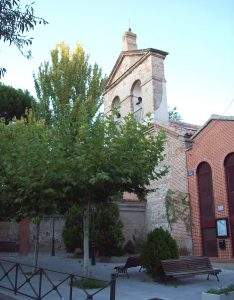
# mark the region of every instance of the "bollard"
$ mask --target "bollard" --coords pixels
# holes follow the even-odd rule
[[[111,278],[110,291],[110,300],[115,300],[116,288],[116,274],[112,273],[114,274],[111,274]]]
[[[14,290],[15,296],[17,294],[17,290],[18,280],[18,273],[19,265],[17,262],[16,266],[15,277],[15,281]]]
[[[91,265],[96,265],[95,252],[95,243],[93,240],[91,243]]]
[[[70,280],[70,289],[69,296],[69,300],[72,300],[73,298],[73,289],[74,275],[71,275]]]
[[[39,273],[39,283],[38,294],[38,298],[36,299],[41,300],[42,298],[42,281],[43,277],[42,279],[43,275],[43,269],[40,268]]]

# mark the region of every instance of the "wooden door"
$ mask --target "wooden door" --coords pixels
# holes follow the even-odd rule
[[[229,209],[230,215],[229,217],[230,229],[232,241],[233,257],[234,255],[234,153],[231,153],[226,157],[225,162],[226,184],[227,182],[227,192],[229,204]]]
[[[218,256],[217,242],[216,233],[215,214],[213,194],[212,173],[210,166],[207,162],[203,162],[198,166],[197,171],[197,178],[199,198],[200,210],[200,219],[202,239],[203,249],[203,255],[206,256],[213,257]]]

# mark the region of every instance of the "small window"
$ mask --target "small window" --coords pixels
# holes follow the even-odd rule
[[[131,90],[132,100],[132,111],[137,121],[141,122],[143,117],[142,112],[142,97],[141,84],[140,80],[136,80],[133,85]]]

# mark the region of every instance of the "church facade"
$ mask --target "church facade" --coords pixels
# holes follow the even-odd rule
[[[144,228],[142,230],[145,234],[156,227],[162,226],[170,230],[178,242],[180,247],[191,253],[192,247],[191,233],[188,224],[179,220],[171,224],[168,218],[167,199],[169,195],[188,197],[188,193],[186,163],[186,158],[185,153],[189,137],[195,133],[198,128],[192,125],[179,122],[171,122],[169,119],[166,90],[166,82],[164,68],[164,62],[168,53],[164,51],[151,48],[143,49],[137,49],[136,35],[129,29],[123,36],[123,50],[120,54],[112,70],[108,79],[104,95],[104,110],[105,114],[110,114],[117,109],[118,111],[117,117],[119,122],[129,113],[133,113],[136,119],[141,122],[150,114],[152,121],[152,134],[156,134],[162,128],[166,133],[166,142],[165,159],[163,163],[169,167],[169,171],[167,175],[161,179],[155,182],[151,182],[151,187],[157,190],[148,195],[146,204]],[[137,203],[137,199],[132,195],[125,193],[123,201],[129,203],[133,202]],[[128,235],[131,239],[131,234],[129,231]]]
[[[119,205],[120,217],[124,226],[125,241],[136,239],[144,239],[149,231],[161,226],[169,230],[178,243],[181,256],[190,254],[208,256],[216,260],[233,261],[234,251],[234,117],[214,116],[202,127],[178,121],[170,120],[168,110],[164,64],[168,53],[154,48],[138,49],[137,44],[137,36],[129,29],[123,36],[123,48],[109,76],[104,93],[104,111],[107,116],[115,111],[116,122],[120,122],[131,112],[140,123],[149,115],[152,121],[151,134],[157,134],[161,129],[166,133],[165,152],[165,158],[162,164],[169,167],[168,173],[162,178],[157,181],[152,181],[150,187],[155,191],[148,194],[146,202],[140,202],[134,194],[124,193],[123,198]],[[1,246],[1,241],[15,241],[19,247],[20,253],[25,254],[31,251],[35,238],[35,226],[24,219],[20,224],[5,222],[0,222],[0,251],[4,250]],[[40,249],[47,251],[51,249],[51,241],[54,237],[56,250],[64,250],[62,235],[64,220],[62,216],[55,220],[46,217],[41,224]],[[55,235],[52,238],[53,226]]]

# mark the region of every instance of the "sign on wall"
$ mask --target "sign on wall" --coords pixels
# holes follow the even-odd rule
[[[218,212],[224,211],[224,205],[218,205],[217,208]]]
[[[194,170],[188,170],[187,172],[187,176],[194,176],[195,173]]]
[[[222,218],[224,219],[217,219],[216,222],[216,229],[217,237],[220,238],[228,237],[228,222],[227,218]]]

